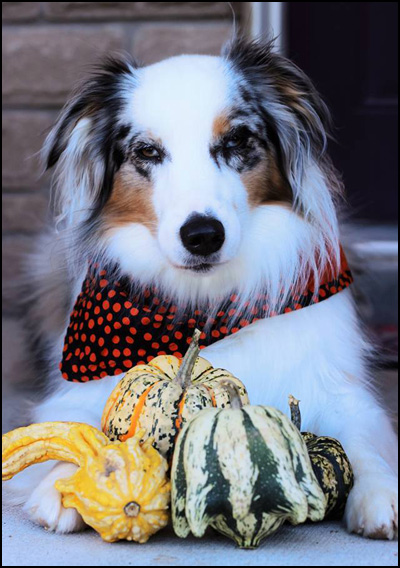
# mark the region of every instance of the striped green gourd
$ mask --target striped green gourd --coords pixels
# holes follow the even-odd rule
[[[240,409],[205,409],[195,416],[180,433],[174,453],[171,475],[172,487],[172,516],[175,533],[184,539],[191,532],[197,537],[203,537],[208,525],[232,539],[242,548],[256,548],[265,537],[275,532],[286,520],[296,525],[309,519],[317,522],[325,517],[326,499],[314,475],[304,441],[298,430],[285,415],[275,408],[258,406],[247,406]]]
[[[352,467],[348,457],[345,452],[343,447],[339,441],[333,438],[324,436],[319,437],[312,433],[303,431],[302,435],[307,447],[314,473],[323,491],[327,498],[327,504],[326,519],[334,520],[338,520],[342,518],[344,513],[348,497],[354,484],[354,475]],[[301,431],[301,417],[299,401],[291,395],[289,402],[293,424]]]

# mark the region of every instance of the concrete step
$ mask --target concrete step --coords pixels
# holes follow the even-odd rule
[[[363,320],[382,346],[382,358],[384,363],[390,366],[396,366],[398,361],[398,227],[393,225],[375,225],[359,223],[357,224],[345,224],[342,228],[342,241],[352,269],[355,279],[354,291],[356,296],[358,309]]]

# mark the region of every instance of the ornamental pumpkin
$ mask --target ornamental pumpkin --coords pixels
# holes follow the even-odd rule
[[[61,493],[63,506],[67,508],[76,508],[86,523],[97,531],[105,541],[112,542],[123,539],[144,543],[155,533],[167,525],[169,517],[170,484],[167,478],[168,463],[153,447],[150,440],[143,444],[139,441],[140,434],[124,443],[111,443],[106,436],[94,428],[85,424],[56,422],[37,424],[15,430],[3,436],[2,469],[3,482],[8,480],[21,471],[31,465],[49,460],[59,460],[76,464],[79,468],[73,476],[56,482],[55,487]]]
[[[188,350],[183,360],[170,356],[158,356],[147,365],[139,365],[130,370],[115,388],[107,402],[102,416],[102,430],[112,440],[125,441],[135,434],[138,429],[146,431],[146,437],[154,437],[154,446],[166,458],[170,460],[177,435],[184,424],[193,416],[201,410],[208,407],[240,407],[250,403],[244,385],[226,370],[214,368],[208,361],[198,356],[200,351],[198,343],[201,331],[196,330]]]
[[[273,533],[287,520],[294,524],[304,523],[307,519],[318,521],[323,519],[326,511],[326,499],[314,475],[305,444],[299,432],[286,416],[273,407],[247,406],[240,409],[206,409],[197,414],[181,432],[178,438],[173,458],[171,475],[172,487],[172,516],[175,533],[184,539],[191,532],[197,537],[203,537],[208,525],[232,539],[242,548],[256,548],[264,538]]]
[[[324,436],[320,437],[305,431],[302,435],[307,447],[314,473],[323,491],[327,498],[327,504],[326,519],[335,520],[340,520],[343,516],[349,494],[354,484],[354,473],[350,462],[342,446],[338,440]],[[298,400],[291,396],[289,402],[293,424],[301,431],[301,414]]]

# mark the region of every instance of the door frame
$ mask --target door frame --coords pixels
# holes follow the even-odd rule
[[[276,38],[275,47],[280,53],[285,53],[287,49],[287,35],[286,16],[287,2],[248,2],[248,10],[247,19],[249,23],[249,34],[253,39],[262,38]]]

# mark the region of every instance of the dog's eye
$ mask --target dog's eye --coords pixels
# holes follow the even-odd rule
[[[159,160],[161,159],[161,155],[158,149],[152,146],[147,146],[139,149],[138,152],[140,156],[146,159],[155,160]]]
[[[248,143],[248,138],[249,138],[247,133],[244,132],[242,133],[233,134],[226,139],[224,144],[226,149],[231,150],[235,150],[241,148],[246,145],[247,141]]]

